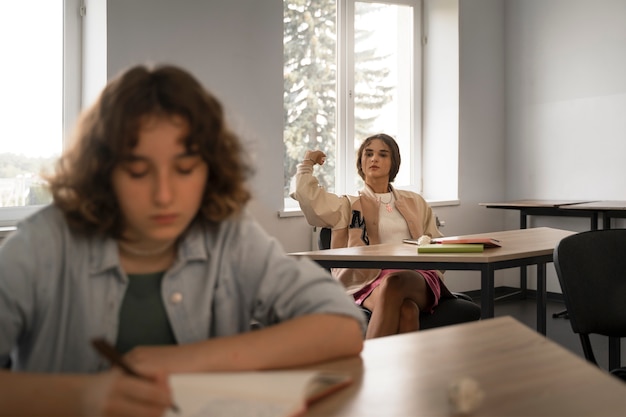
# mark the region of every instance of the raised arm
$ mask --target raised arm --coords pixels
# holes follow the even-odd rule
[[[300,207],[308,223],[313,226],[334,228],[337,227],[346,227],[349,221],[350,211],[350,205],[348,199],[326,191],[320,184],[318,180],[314,175],[314,167],[316,164],[323,165],[327,156],[321,151],[317,150],[308,150],[302,162],[298,165],[296,174],[292,180],[290,187],[290,196],[299,202]]]

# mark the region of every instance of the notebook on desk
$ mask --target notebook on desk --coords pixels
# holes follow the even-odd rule
[[[466,238],[448,237],[440,238],[432,239],[430,243],[437,244],[482,244],[486,248],[501,247],[501,243],[499,240],[487,237],[483,238]]]
[[[479,243],[456,243],[450,244],[433,243],[429,244],[417,245],[417,252],[420,253],[472,253],[483,252],[484,248],[484,245]]]
[[[352,377],[348,374],[310,370],[278,370],[274,371],[223,372],[180,374],[172,374],[169,379],[175,401],[180,409],[179,414],[169,410],[164,417],[199,417],[204,416],[219,417],[223,416],[250,417],[292,417],[304,414],[309,405],[346,387],[352,383]]]
[[[499,240],[491,238],[470,238],[448,237],[442,238],[436,238],[431,240],[429,244],[447,244],[445,245],[454,244],[462,244],[460,245],[469,244],[481,244],[484,248],[488,248],[501,247],[501,243]],[[404,239],[403,243],[418,244],[418,239]]]

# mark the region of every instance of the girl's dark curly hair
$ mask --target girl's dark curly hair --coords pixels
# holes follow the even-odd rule
[[[365,149],[373,140],[377,139],[382,141],[389,147],[391,156],[391,165],[389,175],[389,182],[392,183],[395,179],[396,176],[399,171],[401,160],[399,147],[394,139],[390,136],[383,133],[379,133],[365,139],[359,148],[357,155],[357,171],[360,177],[365,181],[365,175],[362,168],[362,154]]]
[[[226,125],[222,104],[190,74],[181,68],[166,65],[154,67],[138,66],[129,69],[108,83],[94,105],[81,115],[71,147],[59,159],[53,176],[48,179],[55,204],[62,210],[73,229],[90,234],[105,234],[119,239],[124,227],[122,214],[112,188],[111,175],[114,167],[125,159],[138,142],[138,132],[142,118],[153,115],[180,116],[189,123],[189,134],[184,143],[188,150],[197,150],[208,165],[208,177],[200,209],[196,218],[216,223],[241,212],[251,196],[246,183],[252,171],[239,139]]]

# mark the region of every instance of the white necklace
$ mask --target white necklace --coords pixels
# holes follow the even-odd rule
[[[149,257],[154,256],[161,255],[168,251],[175,243],[175,241],[170,241],[165,244],[153,249],[138,249],[131,246],[126,242],[120,240],[118,243],[119,248],[123,251],[127,253],[135,256],[144,257]]]
[[[393,207],[391,204],[393,200],[393,194],[392,192],[388,193],[390,194],[389,201],[385,202],[386,201],[383,201],[381,196],[378,196],[377,200],[378,198],[379,203],[384,205],[387,212],[391,213],[393,211]]]

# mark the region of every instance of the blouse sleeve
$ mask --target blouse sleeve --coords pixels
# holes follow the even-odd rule
[[[328,192],[320,185],[318,180],[313,174],[313,166],[309,164],[300,163],[297,168],[297,172],[291,183],[291,197],[298,201],[308,223],[313,226],[321,227],[340,228],[348,226],[350,213],[350,203],[347,197],[341,196]]]

